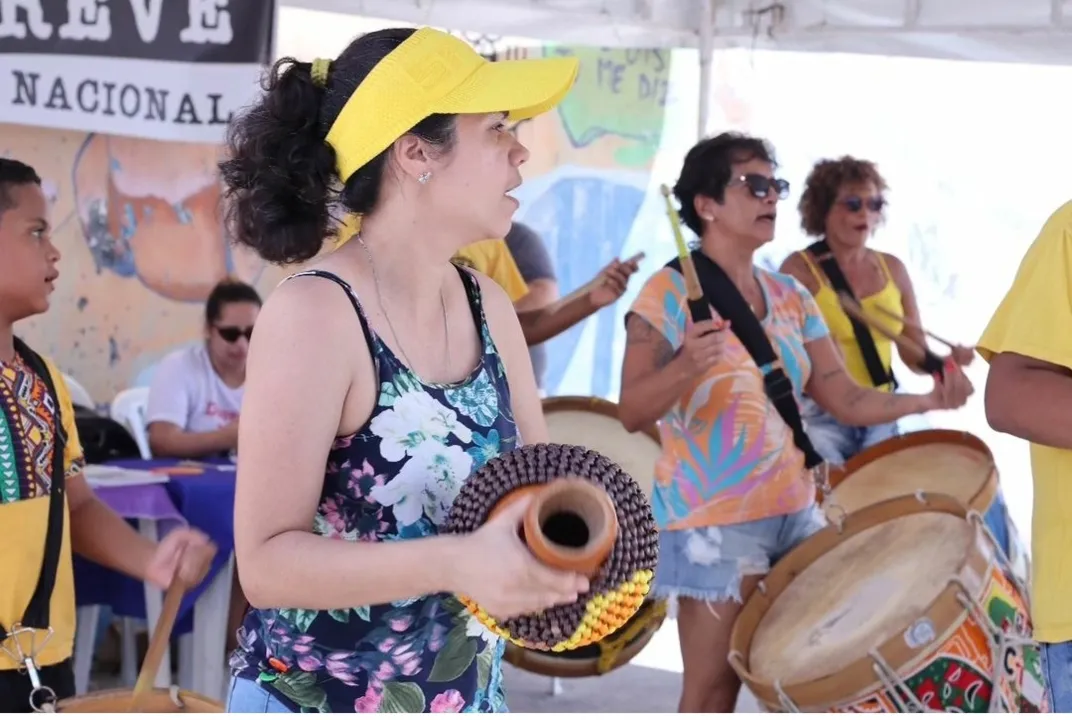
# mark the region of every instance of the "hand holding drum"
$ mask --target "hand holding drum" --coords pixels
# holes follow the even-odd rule
[[[466,482],[453,504],[444,532],[465,535],[471,555],[458,570],[457,595],[483,625],[520,647],[558,652],[593,644],[621,628],[639,609],[647,593],[657,560],[658,538],[649,502],[641,487],[622,468],[598,452],[574,445],[543,443],[520,447],[490,460]]]
[[[589,580],[582,574],[554,569],[540,562],[532,553],[521,538],[522,527],[533,497],[527,497],[511,504],[466,538],[467,549],[458,573],[458,593],[470,597],[491,616],[507,618],[540,612],[551,607],[575,602],[579,595],[589,590]]]

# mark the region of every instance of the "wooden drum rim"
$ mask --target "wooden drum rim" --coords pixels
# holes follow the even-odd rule
[[[993,453],[983,440],[969,432],[949,429],[926,429],[908,433],[891,438],[865,449],[851,458],[843,466],[829,465],[828,480],[831,491],[835,491],[840,484],[867,465],[900,451],[931,445],[950,445],[964,447],[977,451],[984,456],[990,467],[986,479],[969,500],[968,507],[984,515],[996,498],[998,491],[998,473]],[[818,502],[824,505],[833,499],[833,495],[822,497],[822,490],[817,490]]]
[[[545,415],[557,411],[574,411],[595,413],[619,421],[618,410],[618,404],[600,397],[567,395],[543,398],[542,405]],[[661,438],[656,424],[652,423],[638,431],[646,435],[657,444],[661,445]],[[628,431],[622,426],[623,433],[628,435],[635,434]]]
[[[771,607],[797,576],[815,562],[850,538],[885,522],[918,513],[935,512],[950,514],[968,521],[970,511],[957,499],[948,495],[926,492],[889,499],[860,509],[844,517],[841,530],[833,523],[808,538],[787,554],[764,579],[763,590],[757,589],[746,600],[731,632],[730,645],[730,664],[759,701],[772,708],[781,707],[781,701],[774,683],[755,677],[749,672],[750,654],[753,637]],[[823,712],[878,690],[883,686],[874,671],[872,658],[866,655],[851,662],[839,671],[817,679],[782,685],[782,691],[803,711]],[[905,639],[909,627],[898,630],[877,649],[892,668],[899,668],[917,659],[926,657],[957,628],[967,621],[964,607],[957,597],[963,590],[950,582],[920,614],[913,626],[926,618],[934,629],[934,639],[916,648],[909,647]],[[994,563],[994,556],[979,545],[977,528],[976,539],[971,542],[960,566],[959,577],[974,576],[980,578],[984,588]],[[975,522],[982,523],[981,515]]]

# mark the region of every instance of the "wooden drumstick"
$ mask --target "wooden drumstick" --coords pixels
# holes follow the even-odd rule
[[[838,296],[841,305],[847,314],[863,323],[899,346],[913,353],[921,354],[923,358],[919,366],[928,373],[937,374],[944,378],[944,361],[927,348],[904,336],[895,334],[890,331],[873,317],[851,296],[843,292],[839,292]]]
[[[712,319],[711,309],[705,297],[689,250],[682,234],[679,215],[673,205],[670,188],[663,183],[659,188],[665,200],[668,216],[670,220],[678,255],[686,285],[686,290],[691,317],[694,322]]]
[[[912,328],[922,333],[928,337],[951,348],[951,349],[959,346],[924,328],[918,323],[900,315],[882,306],[876,306],[876,310],[890,319],[901,322],[907,326]]]

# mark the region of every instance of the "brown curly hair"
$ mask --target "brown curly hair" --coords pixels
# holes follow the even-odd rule
[[[846,185],[873,183],[881,194],[887,190],[887,184],[874,163],[849,156],[844,156],[836,160],[821,160],[814,166],[806,180],[805,187],[798,206],[801,218],[801,227],[808,236],[821,237],[825,234],[826,220],[837,198],[839,190]]]

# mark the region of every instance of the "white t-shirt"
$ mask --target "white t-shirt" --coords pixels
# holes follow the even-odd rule
[[[146,419],[146,423],[161,422],[172,423],[187,432],[207,432],[219,429],[238,419],[244,388],[231,388],[224,383],[214,370],[203,343],[196,344],[176,351],[161,360],[153,375],[149,391]]]

